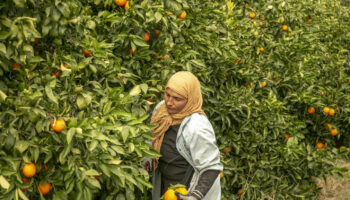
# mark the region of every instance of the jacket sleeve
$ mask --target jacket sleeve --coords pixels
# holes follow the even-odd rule
[[[189,132],[188,136],[186,140],[187,147],[190,153],[193,163],[195,170],[198,170],[201,175],[204,171],[211,170],[217,170],[222,171],[223,167],[220,161],[220,152],[216,144],[216,139],[214,131],[212,126],[209,121],[205,116],[198,114],[194,114],[189,123]]]

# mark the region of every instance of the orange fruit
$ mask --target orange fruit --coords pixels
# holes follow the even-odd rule
[[[334,136],[338,134],[338,133],[337,129],[331,129],[330,132],[332,136]]]
[[[28,179],[24,178],[22,178],[23,182],[27,184],[30,184],[30,181]]]
[[[150,37],[148,33],[146,32],[145,31],[144,40],[146,42],[148,42],[150,39]]]
[[[260,27],[263,27],[263,23],[261,21],[259,24]]]
[[[224,173],[222,172],[220,172],[220,178],[223,178],[224,177]]]
[[[22,171],[23,175],[28,178],[33,177],[36,173],[36,167],[34,163],[27,163],[23,166]]]
[[[62,119],[60,118],[55,121],[55,119],[51,121],[51,126],[53,130],[57,132],[61,132],[65,129],[66,125],[65,121]]]
[[[264,18],[266,17],[262,16],[260,18],[262,21],[266,19]]]
[[[266,86],[267,85],[266,81],[265,81],[261,83],[261,86],[262,88]]]
[[[318,149],[320,149],[324,147],[324,144],[321,142],[317,142],[316,147]]]
[[[325,94],[322,90],[321,95],[321,96],[325,96],[323,95]]]
[[[329,107],[324,107],[323,110],[324,113],[327,114],[329,113],[330,109]]]
[[[58,78],[60,73],[59,72],[53,73],[52,71],[51,75],[56,77],[57,78]]]
[[[121,78],[120,75],[117,75],[117,79],[120,79]]]
[[[124,6],[126,4],[127,0],[114,0],[115,4],[121,7],[122,6]]]
[[[48,171],[48,167],[45,163],[44,165],[44,170],[47,171]]]
[[[129,52],[131,55],[134,55],[134,50],[130,49]]]
[[[158,38],[161,32],[160,30],[156,30],[155,32],[156,34],[156,38]]]
[[[287,140],[291,137],[287,132],[285,135],[284,135]]]
[[[255,18],[255,14],[256,13],[252,12],[250,14],[249,12],[249,16],[251,19]]]
[[[315,112],[315,108],[314,107],[310,107],[310,109],[309,107],[307,111],[308,113],[309,114],[313,114]]]
[[[328,115],[331,116],[333,116],[335,114],[335,110],[333,109],[329,109]]]
[[[177,188],[173,191],[178,192],[183,195],[188,195],[188,192],[186,188],[184,187],[179,187],[181,188]]]
[[[185,10],[183,10],[179,17],[179,19],[183,19],[186,18],[187,14]]]
[[[165,55],[161,58],[166,59],[168,57]]]
[[[91,57],[92,55],[92,54],[89,50],[85,49],[83,51],[84,56],[87,57]]]
[[[127,0],[124,6],[125,13],[129,8],[130,6],[129,7],[129,2]]]
[[[178,200],[178,198],[175,194],[175,191],[172,189],[168,189],[164,194],[164,200]]]
[[[21,69],[21,66],[19,64],[15,63],[13,63],[12,70],[17,69]]]
[[[232,148],[231,150],[231,146],[229,146],[225,148],[224,147],[223,152],[227,153],[231,152]]]
[[[288,30],[288,26],[287,25],[283,25],[282,28],[283,31],[287,31]]]
[[[307,19],[307,22],[310,22],[308,23],[312,22],[312,19],[308,18],[310,19]]]
[[[332,125],[330,124],[326,124],[326,128],[325,129],[327,130],[331,130],[332,129]]]
[[[40,183],[39,182],[38,187],[39,189],[42,194],[45,195],[49,193],[51,189],[51,184],[49,183],[47,183],[43,185]]]
[[[237,64],[240,63],[241,59],[239,58],[235,60],[236,65]]]
[[[237,192],[238,195],[242,195],[244,192],[245,191],[241,189],[240,188]]]
[[[259,50],[260,52],[264,52],[264,48],[262,47],[260,47]]]

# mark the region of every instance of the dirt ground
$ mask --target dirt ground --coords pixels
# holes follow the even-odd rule
[[[348,169],[348,172],[345,172],[345,178],[329,177],[328,176],[326,184],[323,180],[317,180],[319,186],[323,188],[321,191],[320,200],[350,200],[350,160],[346,161],[348,162],[342,161],[338,161],[339,165]]]

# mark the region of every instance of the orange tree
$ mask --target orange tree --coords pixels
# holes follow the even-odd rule
[[[145,143],[152,128],[147,121],[153,105],[160,100],[165,82],[172,73],[181,70],[189,70],[196,74],[202,83],[205,102],[204,108],[215,128],[224,166],[224,176],[222,180],[223,199],[288,199],[316,197],[318,190],[312,178],[334,172],[333,162],[346,148],[334,148],[344,143],[349,126],[348,118],[349,80],[349,17],[347,1],[272,1],[232,1],[136,0],[127,2],[107,0],[62,1],[19,0],[1,2],[0,47],[0,154],[0,197],[7,199],[21,198],[76,199],[149,199],[150,184],[147,173],[140,167],[140,159],[145,156],[152,157],[158,155]],[[21,171],[25,163],[34,163],[36,167],[35,176],[23,180]],[[60,133],[51,128],[60,117],[67,126]],[[326,106],[335,110],[334,115],[325,114],[322,110]],[[46,185],[45,195],[37,192],[39,185]],[[337,133],[334,137],[324,128],[337,129]],[[311,107],[316,109],[312,115],[306,111]]]

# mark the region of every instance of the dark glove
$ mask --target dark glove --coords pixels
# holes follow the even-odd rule
[[[200,200],[195,197],[191,195],[183,195],[178,192],[175,192],[176,196],[181,200]]]
[[[147,172],[148,172],[150,177],[152,177],[153,165],[153,160],[150,158],[144,158],[142,161],[142,165]]]

